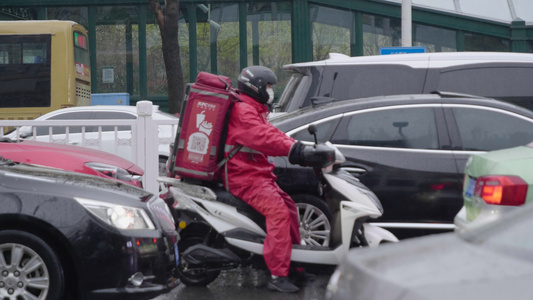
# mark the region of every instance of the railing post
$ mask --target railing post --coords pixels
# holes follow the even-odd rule
[[[136,103],[138,118],[135,140],[136,154],[136,163],[145,171],[143,186],[148,191],[157,194],[159,191],[159,186],[157,181],[158,171],[158,128],[152,117],[153,107],[152,102],[143,100]]]

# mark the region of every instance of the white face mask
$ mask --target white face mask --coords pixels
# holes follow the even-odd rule
[[[268,93],[269,97],[268,101],[267,99],[267,104],[269,105],[273,102],[274,98],[274,92],[272,88],[266,88],[266,92]]]

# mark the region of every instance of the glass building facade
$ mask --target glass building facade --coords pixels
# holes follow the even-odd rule
[[[274,70],[279,79],[278,96],[289,78],[282,66],[288,63],[327,59],[329,53],[340,53],[352,56],[377,55],[381,47],[401,46],[401,0],[289,0],[281,1],[221,0],[215,1],[180,0],[179,39],[182,69],[186,81],[193,82],[200,70],[229,76],[235,82],[241,68],[251,65],[264,65]],[[160,105],[163,110],[167,109],[167,88],[159,29],[148,0],[3,0],[0,4],[0,20],[58,19],[78,22],[87,28],[91,50],[92,93],[129,93],[132,104],[141,99],[151,100]],[[487,0],[481,1],[465,0],[412,0],[412,46],[424,46],[428,52],[472,51],[533,52],[533,0]],[[113,69],[113,80],[103,79],[104,70]]]

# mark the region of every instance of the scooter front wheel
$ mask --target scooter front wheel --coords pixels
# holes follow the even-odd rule
[[[188,286],[205,286],[214,281],[220,273],[220,270],[211,270],[205,265],[198,265],[190,264],[181,259],[180,258],[180,263],[177,268],[177,273],[181,282]],[[180,257],[188,248],[198,244],[203,244],[206,235],[201,232],[190,232],[191,234],[186,233],[182,235],[178,245]]]

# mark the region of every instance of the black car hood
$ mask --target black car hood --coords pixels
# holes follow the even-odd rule
[[[29,191],[33,191],[43,194],[50,193],[56,195],[60,194],[66,197],[89,197],[92,199],[99,199],[119,204],[125,202],[134,200],[145,202],[154,195],[140,188],[112,180],[84,174],[40,167],[9,164],[5,162],[0,163],[0,188],[5,189]],[[110,197],[110,193],[115,193],[117,197]]]

